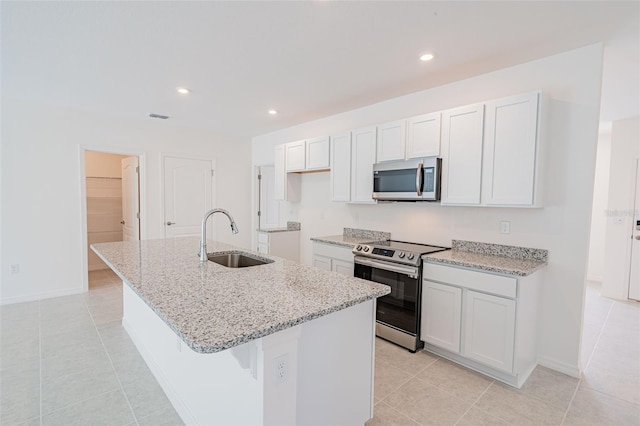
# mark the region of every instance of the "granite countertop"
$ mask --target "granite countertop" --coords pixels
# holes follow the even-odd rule
[[[200,263],[198,258],[199,238],[188,238],[134,241],[93,244],[92,248],[145,303],[193,350],[200,353],[218,352],[389,293],[390,287],[352,277],[348,277],[272,256],[266,256],[219,242],[207,241],[207,252],[241,250],[262,258],[273,259],[274,263],[246,268],[228,268],[212,262]]]
[[[460,240],[452,240],[452,250],[450,250],[424,255],[423,260],[430,263],[440,263],[477,269],[484,271],[519,276],[528,276],[547,265],[548,254],[547,250],[495,244],[473,242]]]
[[[285,227],[269,228],[260,228],[256,230],[259,232],[264,232],[268,233],[281,232],[300,231],[300,223],[298,222],[287,222],[287,226]]]
[[[351,248],[355,245],[360,244],[368,244],[382,241],[386,241],[390,239],[390,233],[384,232],[349,228],[344,228],[342,235],[338,235],[315,237],[309,238],[313,241],[345,247]]]

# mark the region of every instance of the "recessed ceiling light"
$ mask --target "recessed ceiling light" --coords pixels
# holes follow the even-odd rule
[[[429,61],[433,59],[434,57],[434,55],[430,53],[427,53],[420,56],[420,58],[421,61]]]
[[[188,88],[182,87],[177,87],[178,94],[179,93],[185,95],[190,93],[190,90]]]
[[[278,113],[278,111],[274,109],[270,109],[269,111],[268,109],[268,114],[273,115],[277,115]]]

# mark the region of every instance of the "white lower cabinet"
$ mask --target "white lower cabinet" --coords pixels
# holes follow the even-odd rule
[[[537,273],[524,277],[513,277],[457,267],[425,263],[423,269],[422,313],[420,338],[425,342],[425,349],[516,387],[520,388],[537,364],[537,338],[536,325],[537,321],[538,277]]]
[[[258,252],[265,254],[268,254],[299,262],[300,253],[299,246],[300,231],[284,231],[278,232],[258,231]]]
[[[353,256],[351,247],[346,247],[314,241],[313,246],[313,266],[328,271],[333,271],[346,276],[353,276],[354,272],[354,267]]]

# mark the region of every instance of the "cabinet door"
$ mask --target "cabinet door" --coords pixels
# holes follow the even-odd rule
[[[407,131],[406,154],[406,159],[441,155],[440,154],[441,120],[441,113],[439,112],[410,118],[407,122]]]
[[[342,275],[354,277],[354,263],[336,259],[332,259],[332,265],[331,270],[338,273]]]
[[[336,135],[331,137],[331,146],[330,150],[331,162],[330,180],[331,196],[331,201],[347,202],[351,200],[351,133],[344,133],[346,134]]]
[[[483,134],[483,117],[484,109],[482,104],[478,104],[445,111],[442,115],[442,150],[441,154],[442,160],[442,204],[452,204],[475,205],[480,204],[482,154]]]
[[[290,142],[285,145],[286,149],[286,171],[289,172],[301,171],[305,170],[306,152],[306,141],[302,140],[303,141]]]
[[[328,169],[330,165],[330,149],[329,136],[307,140],[306,145],[306,170]]]
[[[313,257],[313,266],[323,270],[330,271],[332,270],[331,261],[331,259],[327,257],[315,255]]]
[[[460,288],[441,284],[425,280],[423,284],[421,326],[421,340],[426,342],[443,348],[455,353],[460,353],[461,310],[462,302],[462,291]]]
[[[483,172],[483,203],[494,205],[529,206],[534,205],[535,175],[538,133],[538,116],[539,92],[526,94],[493,101],[486,104],[486,121]]]
[[[269,244],[262,243],[258,243],[258,252],[264,254],[269,254]]]
[[[373,185],[373,165],[376,160],[376,127],[369,127],[352,131],[351,172],[351,202],[362,203],[372,203],[376,202],[372,199]]]
[[[464,319],[465,334],[463,355],[469,358],[502,371],[512,373],[513,367],[515,316],[515,300],[513,300],[467,290],[465,298],[465,312]]]
[[[275,155],[274,162],[275,175],[274,178],[274,200],[287,200],[287,177],[285,159],[286,154],[285,145],[281,145],[277,145],[274,150]]]
[[[377,162],[396,160],[401,160],[405,158],[405,139],[406,121],[402,120],[377,126]]]

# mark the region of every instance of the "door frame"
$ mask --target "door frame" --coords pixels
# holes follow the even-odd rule
[[[147,210],[146,206],[147,202],[146,197],[146,152],[133,150],[126,148],[120,148],[86,145],[79,145],[78,148],[80,196],[81,225],[81,249],[82,257],[81,266],[82,274],[83,292],[88,292],[88,257],[87,216],[86,187],[85,153],[88,151],[110,154],[133,156],[137,156],[139,160],[139,181],[140,237],[141,240],[147,238],[147,221],[146,214]]]
[[[165,205],[165,190],[164,186],[165,174],[165,158],[169,157],[192,160],[210,161],[213,172],[211,186],[211,202],[210,209],[215,207],[217,195],[217,163],[215,158],[207,157],[203,157],[163,152],[159,152],[159,177],[160,201],[162,220],[162,238],[167,238],[166,233],[166,228],[165,224],[167,220],[166,218]],[[207,238],[211,240],[213,233],[213,226],[207,226]]]

